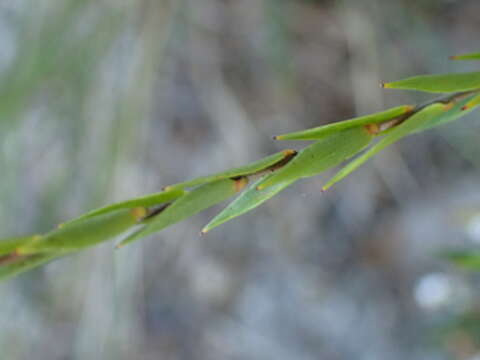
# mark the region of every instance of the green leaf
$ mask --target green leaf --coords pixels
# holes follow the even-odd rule
[[[217,215],[202,229],[202,233],[205,233],[218,226],[251,210],[257,207],[293,183],[296,180],[291,180],[279,183],[275,185],[259,191],[256,187],[273,175],[269,174],[264,176],[251,185],[243,192],[239,196]]]
[[[334,184],[346,177],[373,156],[382,150],[404,137],[422,128],[433,119],[443,114],[448,106],[442,103],[434,103],[424,108],[410,117],[405,121],[399,125],[389,130],[389,132],[377,143],[365,152],[342,168],[323,188],[324,192]]]
[[[4,265],[0,265],[0,280],[5,280],[16,275],[46,263],[59,256],[55,254],[37,254],[35,255],[20,256],[16,259],[11,259],[12,262]]]
[[[457,251],[451,251],[445,252],[441,255],[456,265],[464,269],[469,270],[480,271],[480,250],[459,250]]]
[[[1,239],[0,240],[0,255],[10,254],[14,251],[19,247],[41,236],[39,235],[29,235],[31,236],[13,237]]]
[[[146,214],[146,208],[137,207],[133,209],[121,209],[75,222],[67,226],[63,226],[50,232],[43,236],[36,238],[30,242],[18,248],[16,253],[23,254],[31,254],[45,252],[64,253],[79,250],[111,239],[121,234],[138,223]]]
[[[450,57],[450,59],[455,60],[480,60],[480,53],[468,53],[470,54],[465,54],[453,56]]]
[[[267,169],[296,155],[296,150],[287,149],[247,165],[211,175],[202,177],[168,186],[165,188],[166,190],[175,189],[183,189],[223,179],[240,177],[254,174]]]
[[[351,128],[373,124],[379,124],[409,113],[415,108],[410,105],[403,105],[380,112],[347,120],[335,123],[286,134],[275,136],[274,139],[279,140],[316,140],[322,138],[335,132]]]
[[[169,202],[182,196],[185,194],[185,191],[181,189],[172,189],[170,190],[156,193],[116,203],[90,211],[74,219],[64,223],[62,226],[68,226],[76,222],[89,218],[115,211],[121,209],[131,209],[137,207],[149,207]]]
[[[467,110],[472,109],[480,104],[480,94],[477,94],[477,95],[470,99],[470,100],[460,109],[464,111]]]
[[[452,104],[451,108],[446,111],[442,114],[433,118],[415,130],[414,133],[422,131],[438,126],[451,122],[460,118],[461,117],[466,115],[477,108],[478,104],[474,104],[474,99],[478,96],[472,95]]]
[[[480,72],[469,72],[467,73],[458,73],[435,75],[424,75],[411,77],[406,79],[383,84],[384,88],[425,91],[423,92],[443,93],[468,91],[475,90],[480,88]]]
[[[135,240],[161,230],[169,226],[179,222],[200,212],[201,211],[225,200],[241,190],[248,182],[247,178],[242,178],[235,180],[228,178],[205,184],[194,189],[171,204],[158,214],[144,221],[145,225],[143,228],[129,236],[118,245],[120,247],[132,242]]]
[[[301,178],[313,176],[335,166],[354,155],[366,147],[370,142],[373,136],[362,126],[333,133],[326,137],[308,146],[299,152],[297,156],[258,186],[259,190],[278,184],[287,182]]]

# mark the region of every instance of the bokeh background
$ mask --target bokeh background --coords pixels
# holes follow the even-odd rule
[[[406,103],[417,104],[431,97],[422,94],[382,90],[378,83],[418,74],[475,70],[475,63],[448,61],[448,55],[479,51],[480,4],[479,0],[343,0],[1,0],[0,9],[0,237],[43,231],[94,207],[159,190],[162,186],[250,162],[284,148],[305,146],[299,142],[273,142],[272,135],[328,123]],[[480,240],[478,112],[459,122],[411,137],[388,149],[324,195],[319,192],[328,174],[299,182],[255,210],[201,237],[198,230],[222,207],[217,207],[116,252],[111,243],[70,256],[0,284],[0,358],[9,360],[158,359],[232,360],[281,359],[314,360],[479,359],[480,337],[478,275],[458,270],[437,255],[445,249],[474,248]]]

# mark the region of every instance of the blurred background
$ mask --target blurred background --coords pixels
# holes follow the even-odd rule
[[[448,55],[479,51],[480,2],[475,0],[343,0],[1,0],[0,9],[0,237],[48,231],[52,226],[98,206],[157,191],[168,184],[245,164],[282,149],[304,147],[302,142],[273,142],[271,136],[362,115],[402,104],[418,104],[430,98],[424,94],[382,90],[378,83],[424,73],[476,70],[478,63],[448,61]],[[214,208],[116,252],[111,243],[62,259],[0,284],[0,351],[2,359],[76,360],[91,359],[232,359],[363,360],[430,359],[480,359],[480,276],[459,270],[438,256],[444,249],[473,248],[480,242],[478,112],[460,121],[410,138],[388,149],[324,195],[319,190],[329,174],[298,182],[259,208],[201,237],[198,230],[222,207]]]

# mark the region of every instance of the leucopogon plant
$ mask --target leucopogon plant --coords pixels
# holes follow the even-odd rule
[[[60,257],[115,238],[121,239],[118,248],[177,223],[233,196],[238,196],[202,229],[200,233],[205,233],[222,224],[255,208],[298,180],[316,175],[336,166],[357,155],[334,175],[323,187],[323,192],[350,174],[378,152],[406,136],[453,121],[475,109],[480,103],[480,72],[435,75],[424,75],[382,84],[383,88],[411,90],[448,94],[422,105],[402,105],[380,112],[306,130],[275,136],[275,140],[310,140],[315,142],[298,151],[287,149],[247,165],[222,172],[165,187],[161,192],[117,203],[91,211],[60,225],[46,234],[7,238],[0,241],[0,279],[5,279]],[[480,60],[480,53],[452,57],[459,60]]]

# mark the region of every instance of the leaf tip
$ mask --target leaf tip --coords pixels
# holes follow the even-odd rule
[[[380,87],[383,88],[392,88],[391,83],[383,82],[381,82]]]
[[[452,60],[458,60],[459,58],[459,56],[457,55],[452,55],[454,56],[449,56],[449,59]]]
[[[328,191],[336,182],[330,181],[331,182],[327,182],[321,189],[321,193],[324,193]]]

